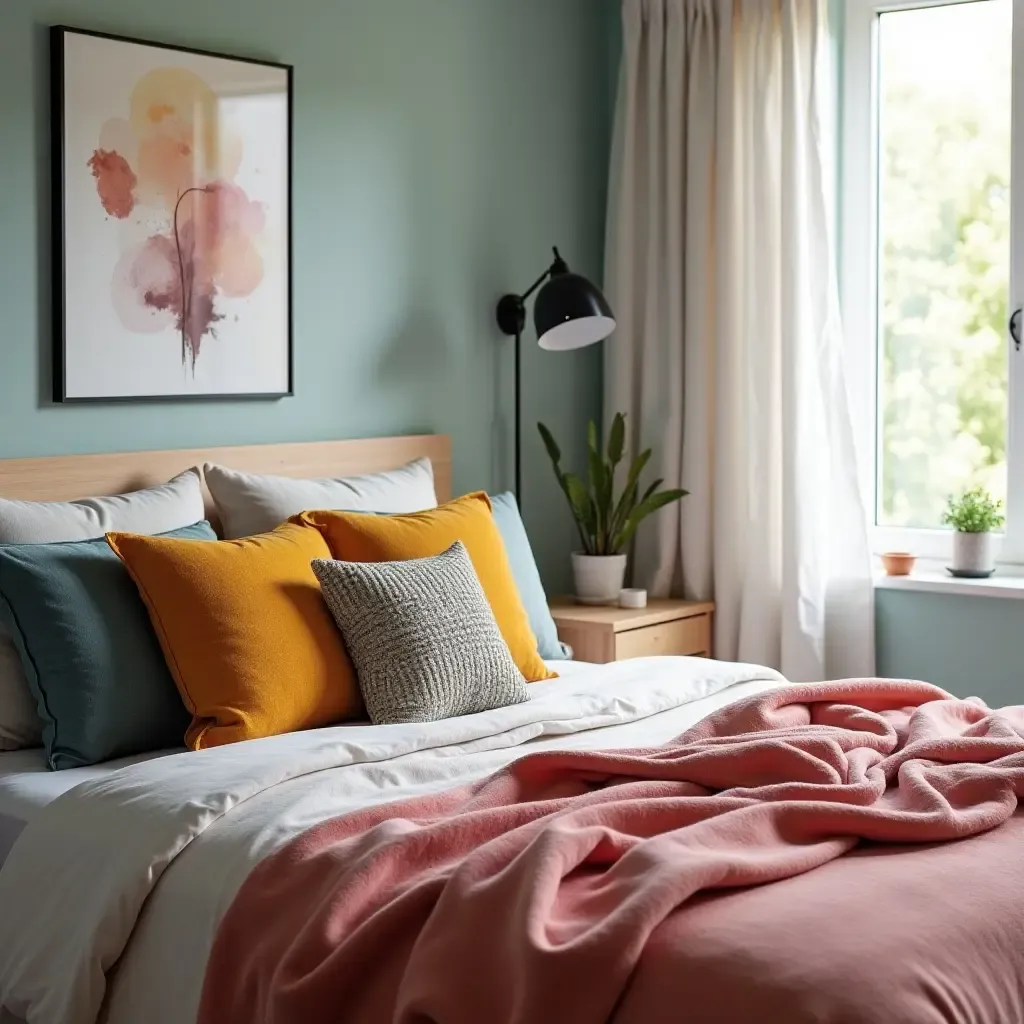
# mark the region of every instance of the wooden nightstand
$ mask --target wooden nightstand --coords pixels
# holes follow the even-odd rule
[[[676,600],[651,600],[645,609],[625,609],[617,607],[579,605],[571,598],[558,598],[550,604],[560,640],[573,647],[575,660],[596,663],[605,663],[639,657],[668,655],[711,656],[713,603]]]

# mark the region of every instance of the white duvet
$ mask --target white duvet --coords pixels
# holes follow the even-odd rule
[[[558,680],[532,685],[529,703],[443,722],[391,727],[351,726],[299,733],[149,761],[79,785],[42,810],[19,838],[0,874],[0,1006],[34,1024],[141,1024],[184,1024],[195,1019],[208,953],[219,921],[253,866],[304,830],[331,816],[481,778],[528,752],[556,748],[619,748],[664,743],[717,708],[785,682],[776,672],[760,667],[685,658],[656,658],[592,667]]]

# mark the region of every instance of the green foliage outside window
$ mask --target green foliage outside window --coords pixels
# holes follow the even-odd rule
[[[1006,494],[1007,370],[1006,330],[1010,232],[1010,0],[980,2],[882,15],[881,47],[880,302],[881,315],[879,523],[930,528],[939,526],[947,495],[977,488],[989,489],[1000,501]]]

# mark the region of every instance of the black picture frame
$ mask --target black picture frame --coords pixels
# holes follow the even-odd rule
[[[52,282],[52,397],[55,404],[102,404],[271,400],[294,397],[294,229],[293,206],[294,182],[294,68],[291,64],[85,29],[59,24],[50,26],[51,234]],[[68,394],[67,375],[68,312],[66,291],[67,277],[65,151],[66,126],[65,82],[65,41],[68,36],[82,36],[276,69],[284,73],[286,84],[286,138],[285,171],[287,178],[285,213],[288,237],[284,243],[287,344],[287,380],[284,390],[260,392],[185,392],[170,394],[110,395],[91,396]]]

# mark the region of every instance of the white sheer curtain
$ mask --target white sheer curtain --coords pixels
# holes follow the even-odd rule
[[[774,665],[795,681],[873,673],[873,607],[867,530],[845,385],[826,176],[833,161],[823,131],[831,91],[824,0],[623,0],[624,47],[613,162],[607,281],[620,329],[607,347],[605,411],[629,413],[634,449],[652,445],[667,483],[686,487],[692,495],[640,533],[634,557],[634,581],[659,594],[674,591],[717,601],[716,657]]]

